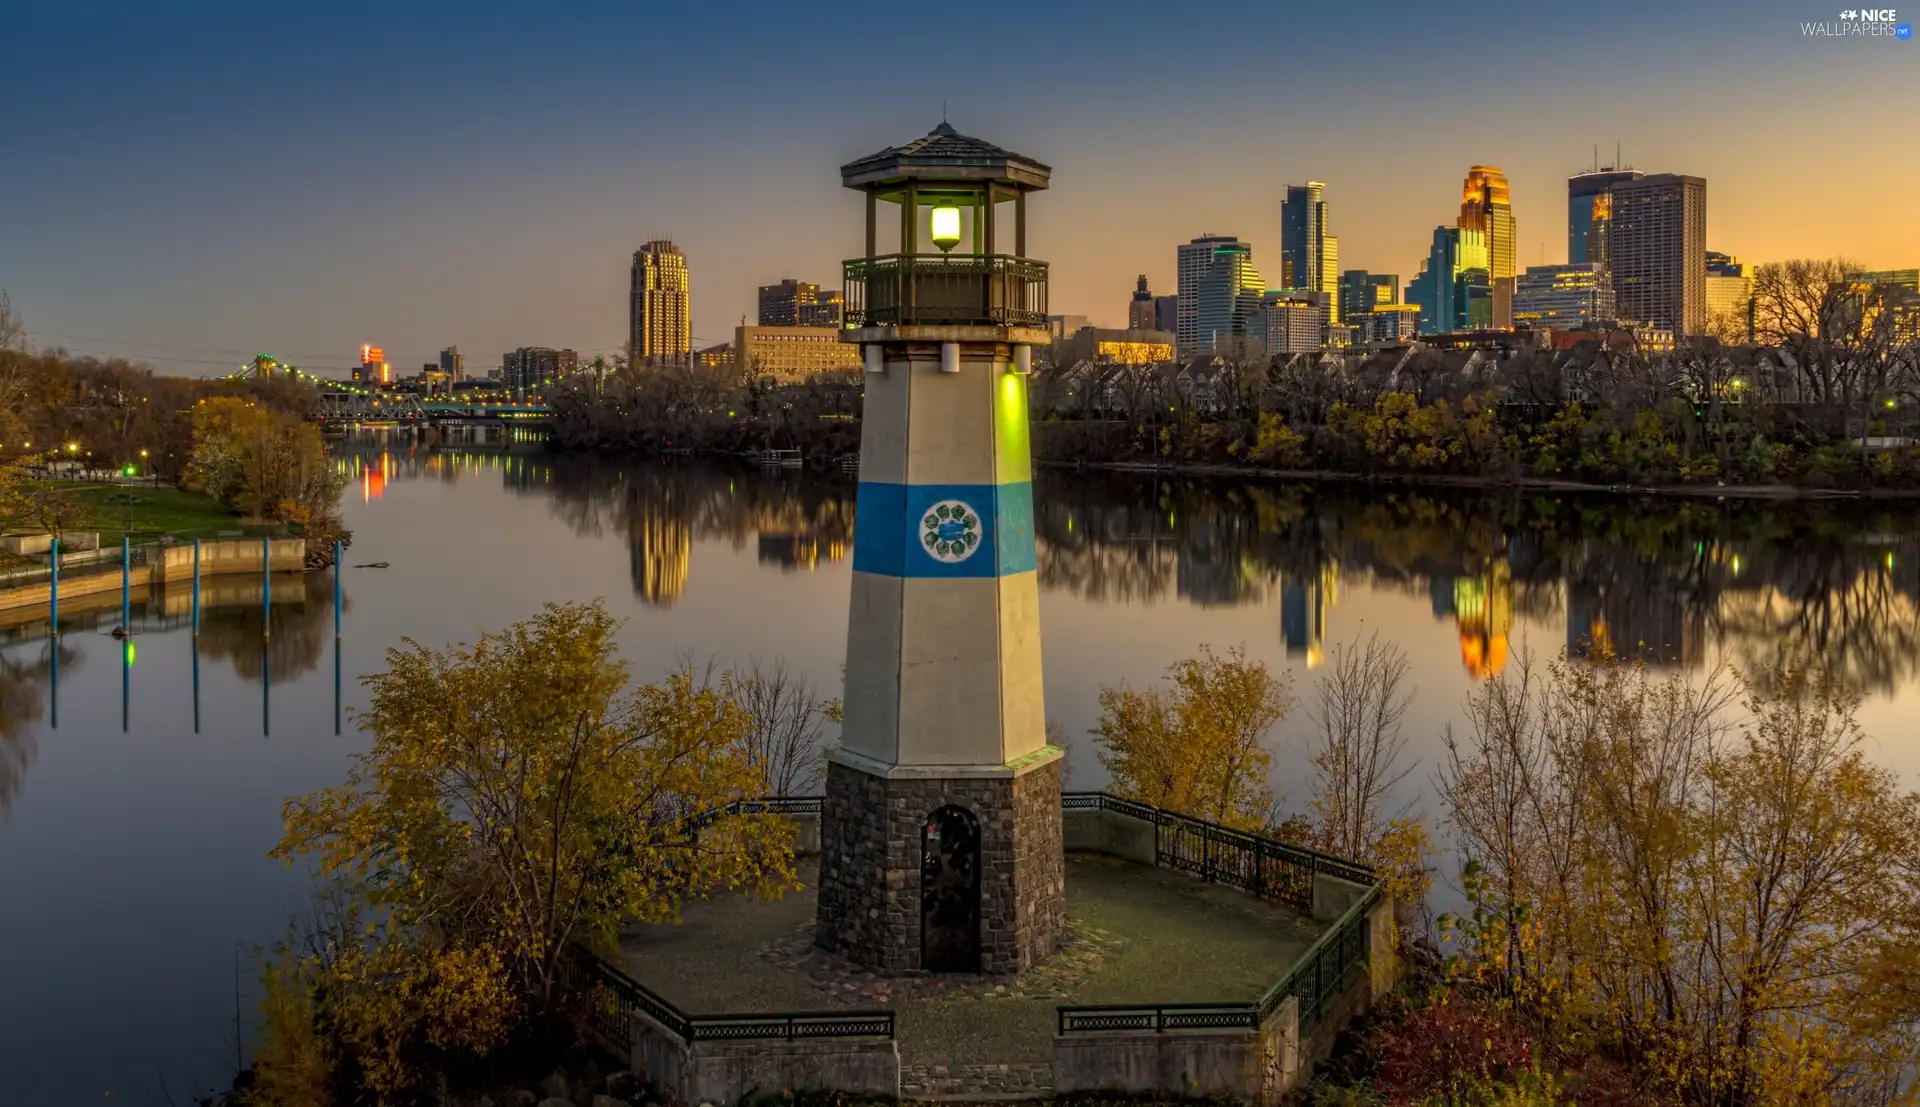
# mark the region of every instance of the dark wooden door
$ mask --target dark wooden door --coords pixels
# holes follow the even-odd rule
[[[930,814],[923,829],[922,870],[922,970],[929,972],[980,972],[980,842],[978,821],[971,812],[956,806],[946,806]]]

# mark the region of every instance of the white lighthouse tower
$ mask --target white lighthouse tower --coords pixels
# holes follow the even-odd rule
[[[843,184],[866,195],[866,256],[845,263],[846,340],[863,346],[866,373],[842,739],[828,755],[817,937],[820,944],[881,972],[1017,972],[1057,949],[1064,927],[1060,756],[1045,737],[1028,420],[1028,377],[1032,347],[1046,342],[1046,265],[1026,256],[1026,197],[1048,186],[1050,167],[957,132],[944,122],[927,136],[843,166]],[[879,253],[882,204],[897,205],[898,248]]]

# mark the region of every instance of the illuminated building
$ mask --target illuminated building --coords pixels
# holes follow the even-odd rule
[[[799,382],[820,374],[858,370],[862,364],[860,348],[841,341],[839,328],[798,326],[782,327],[765,326],[753,327],[736,327],[732,349],[736,366],[757,378],[771,377],[780,382]]]
[[[690,275],[685,254],[669,240],[651,240],[634,253],[631,266],[629,337],[632,357],[640,364],[685,365],[691,360],[692,340],[690,325]]]
[[[1143,273],[1137,277],[1136,289],[1129,304],[1127,328],[1134,330],[1158,330],[1156,318],[1155,298],[1148,287],[1147,277]]]
[[[1728,255],[1712,251],[1706,251],[1705,297],[1707,318],[1717,324],[1716,333],[1744,335],[1751,342],[1749,309],[1752,301],[1753,276],[1751,267]]]
[[[1292,290],[1267,290],[1262,297],[1254,331],[1267,354],[1316,352],[1326,344],[1331,315],[1330,301],[1324,293]]]
[[[572,373],[578,368],[578,354],[570,349],[562,350],[544,347],[522,347],[502,355],[502,380],[507,388],[525,393],[538,391],[548,382]]]
[[[842,291],[837,289],[817,291],[812,302],[798,305],[798,325],[805,327],[828,327],[838,329],[844,324],[845,303]]]
[[[466,379],[466,357],[451,345],[440,352],[438,363],[439,370],[445,373],[450,382],[457,383]]]
[[[1282,262],[1279,286],[1287,289],[1322,292],[1328,295],[1332,313],[1331,323],[1340,323],[1337,239],[1328,233],[1327,207],[1324,198],[1325,182],[1309,181],[1303,185],[1287,185],[1283,207],[1281,227]]]
[[[1608,249],[1617,309],[1622,317],[1684,336],[1704,333],[1707,318],[1705,249],[1706,185],[1704,178],[1674,174],[1659,174],[1612,185]]]
[[[1250,332],[1263,288],[1259,273],[1252,263],[1250,245],[1231,241],[1215,246],[1213,260],[1200,282],[1195,299],[1195,326],[1200,352],[1214,352],[1232,346],[1235,339],[1244,339]]]
[[[1353,329],[1355,343],[1400,343],[1411,339],[1418,334],[1420,311],[1417,305],[1401,303],[1376,304],[1370,311],[1349,316],[1346,323]]]
[[[393,376],[382,348],[363,344],[359,366],[353,371],[352,378],[355,382],[378,384],[393,384]]]
[[[1865,271],[1849,272],[1846,277],[1852,282],[1878,286],[1895,286],[1920,293],[1920,269],[1903,269],[1899,270]],[[1709,254],[1710,259],[1716,255]]]
[[[800,325],[800,308],[802,304],[812,305],[819,292],[818,285],[789,278],[777,284],[759,287],[757,322],[760,327],[792,327]]]
[[[1568,264],[1596,263],[1605,267],[1608,263],[1608,231],[1612,206],[1611,190],[1616,184],[1638,180],[1644,175],[1634,170],[1607,167],[1569,177],[1568,182]]]
[[[1329,563],[1314,575],[1285,581],[1281,596],[1281,631],[1283,648],[1289,657],[1303,657],[1308,668],[1318,667],[1322,659],[1328,611],[1338,600],[1338,566]]]
[[[1475,229],[1442,226],[1435,229],[1429,255],[1422,261],[1419,275],[1409,284],[1407,300],[1420,309],[1419,331],[1424,335],[1483,328],[1474,326],[1477,299],[1480,313],[1491,319],[1489,259],[1484,235]]]
[[[695,363],[699,368],[726,373],[732,372],[736,364],[733,343],[721,343],[716,345],[700,349],[695,354]]]
[[[1397,303],[1400,295],[1400,283],[1397,274],[1374,274],[1364,270],[1349,270],[1341,274],[1339,284],[1339,319],[1344,322],[1353,314],[1372,311],[1375,306]]]
[[[1176,336],[1176,355],[1182,359],[1211,348],[1211,339],[1204,337],[1199,324],[1199,309],[1202,284],[1213,266],[1216,252],[1219,247],[1240,245],[1236,237],[1204,234],[1177,248],[1177,291],[1174,332]]]
[[[1518,279],[1514,297],[1512,317],[1515,323],[1570,329],[1616,318],[1611,283],[1603,266],[1596,262],[1528,267]]]
[[[636,596],[650,606],[669,607],[683,594],[690,571],[692,532],[686,523],[661,512],[644,512],[630,531],[631,575]]]
[[[1173,361],[1175,354],[1174,334],[1150,329],[1119,329],[1083,327],[1055,351],[1057,364],[1069,365],[1084,361],[1131,365],[1159,364]]]
[[[1487,247],[1491,288],[1491,327],[1503,329],[1512,326],[1512,303],[1517,269],[1516,258],[1515,225],[1510,206],[1509,185],[1503,171],[1497,167],[1478,165],[1471,167],[1463,185],[1463,197],[1458,225],[1462,228],[1480,231]]]

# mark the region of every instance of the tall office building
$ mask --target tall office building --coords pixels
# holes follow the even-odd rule
[[[466,375],[466,357],[455,348],[451,346],[440,351],[438,366],[439,370],[446,373],[450,382],[458,382],[464,380]]]
[[[1241,245],[1235,236],[1203,235],[1177,248],[1177,299],[1174,330],[1178,357],[1185,358],[1210,348],[1210,340],[1203,339],[1198,316],[1201,286],[1214,263],[1216,248]]]
[[[669,240],[652,240],[633,254],[630,282],[630,340],[633,357],[640,363],[686,365],[691,363],[690,290],[689,270],[684,253]]]
[[[1146,275],[1142,274],[1137,277],[1136,288],[1129,303],[1127,327],[1134,330],[1156,330],[1155,298],[1149,289]]]
[[[1484,329],[1492,324],[1490,264],[1484,234],[1471,228],[1439,226],[1435,229],[1428,257],[1422,261],[1420,273],[1408,286],[1407,300],[1420,309],[1419,331],[1425,335],[1461,330]]]
[[[578,356],[575,350],[540,347],[522,347],[502,355],[502,380],[507,388],[522,392],[537,392],[547,383],[574,372],[578,367]]]
[[[1371,312],[1376,306],[1398,303],[1401,284],[1396,274],[1374,274],[1364,270],[1348,270],[1340,275],[1338,312],[1342,320],[1353,314]]]
[[[1704,292],[1707,316],[1712,332],[1724,338],[1737,336],[1751,341],[1749,308],[1752,300],[1753,268],[1726,254],[1708,250],[1705,255],[1706,272]]]
[[[1265,354],[1309,353],[1319,351],[1327,342],[1332,309],[1330,300],[1324,293],[1292,290],[1268,290],[1261,296],[1260,309],[1254,323],[1254,336],[1260,339]]]
[[[817,285],[788,278],[776,284],[758,287],[758,326],[792,327],[800,325],[800,310],[802,306],[813,304],[820,290]]]
[[[1568,178],[1568,264],[1594,263],[1608,265],[1607,235],[1612,209],[1611,189],[1617,184],[1639,180],[1644,175],[1635,170],[1604,167]]]
[[[1705,246],[1706,184],[1704,178],[1675,174],[1658,174],[1612,185],[1607,247],[1618,312],[1624,318],[1672,332],[1677,337],[1704,333],[1707,319]]]
[[[1303,185],[1287,185],[1283,207],[1281,228],[1282,236],[1281,286],[1288,289],[1326,292],[1336,312],[1334,323],[1339,323],[1337,239],[1329,234],[1323,181],[1309,181]]]
[[[1245,353],[1236,347],[1234,340],[1245,338],[1260,307],[1262,284],[1259,274],[1252,262],[1250,245],[1237,242],[1216,244],[1212,261],[1197,289],[1195,315],[1196,353],[1226,352]]]
[[[1179,299],[1177,295],[1161,295],[1153,297],[1154,325],[1153,329],[1173,334],[1176,330],[1177,324]]]
[[[1518,279],[1513,305],[1513,319],[1516,324],[1536,325],[1571,330],[1616,317],[1612,288],[1605,268],[1597,262],[1528,267]]]
[[[1458,226],[1482,232],[1487,246],[1492,297],[1491,327],[1503,329],[1512,327],[1512,301],[1517,270],[1516,259],[1515,225],[1510,206],[1509,184],[1503,171],[1495,166],[1476,165],[1471,167],[1463,185],[1463,196]]]
[[[837,289],[817,290],[811,303],[803,303],[798,306],[797,314],[799,326],[843,328],[845,307],[843,292]]]
[[[362,345],[360,365],[352,372],[352,378],[355,382],[377,384],[393,384],[393,375],[382,348],[364,344]]]

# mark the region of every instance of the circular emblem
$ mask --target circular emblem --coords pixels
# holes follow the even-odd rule
[[[923,549],[931,556],[944,563],[959,563],[971,556],[978,547],[981,539],[981,525],[979,514],[966,503],[956,500],[944,500],[930,507],[921,520],[920,539]]]

